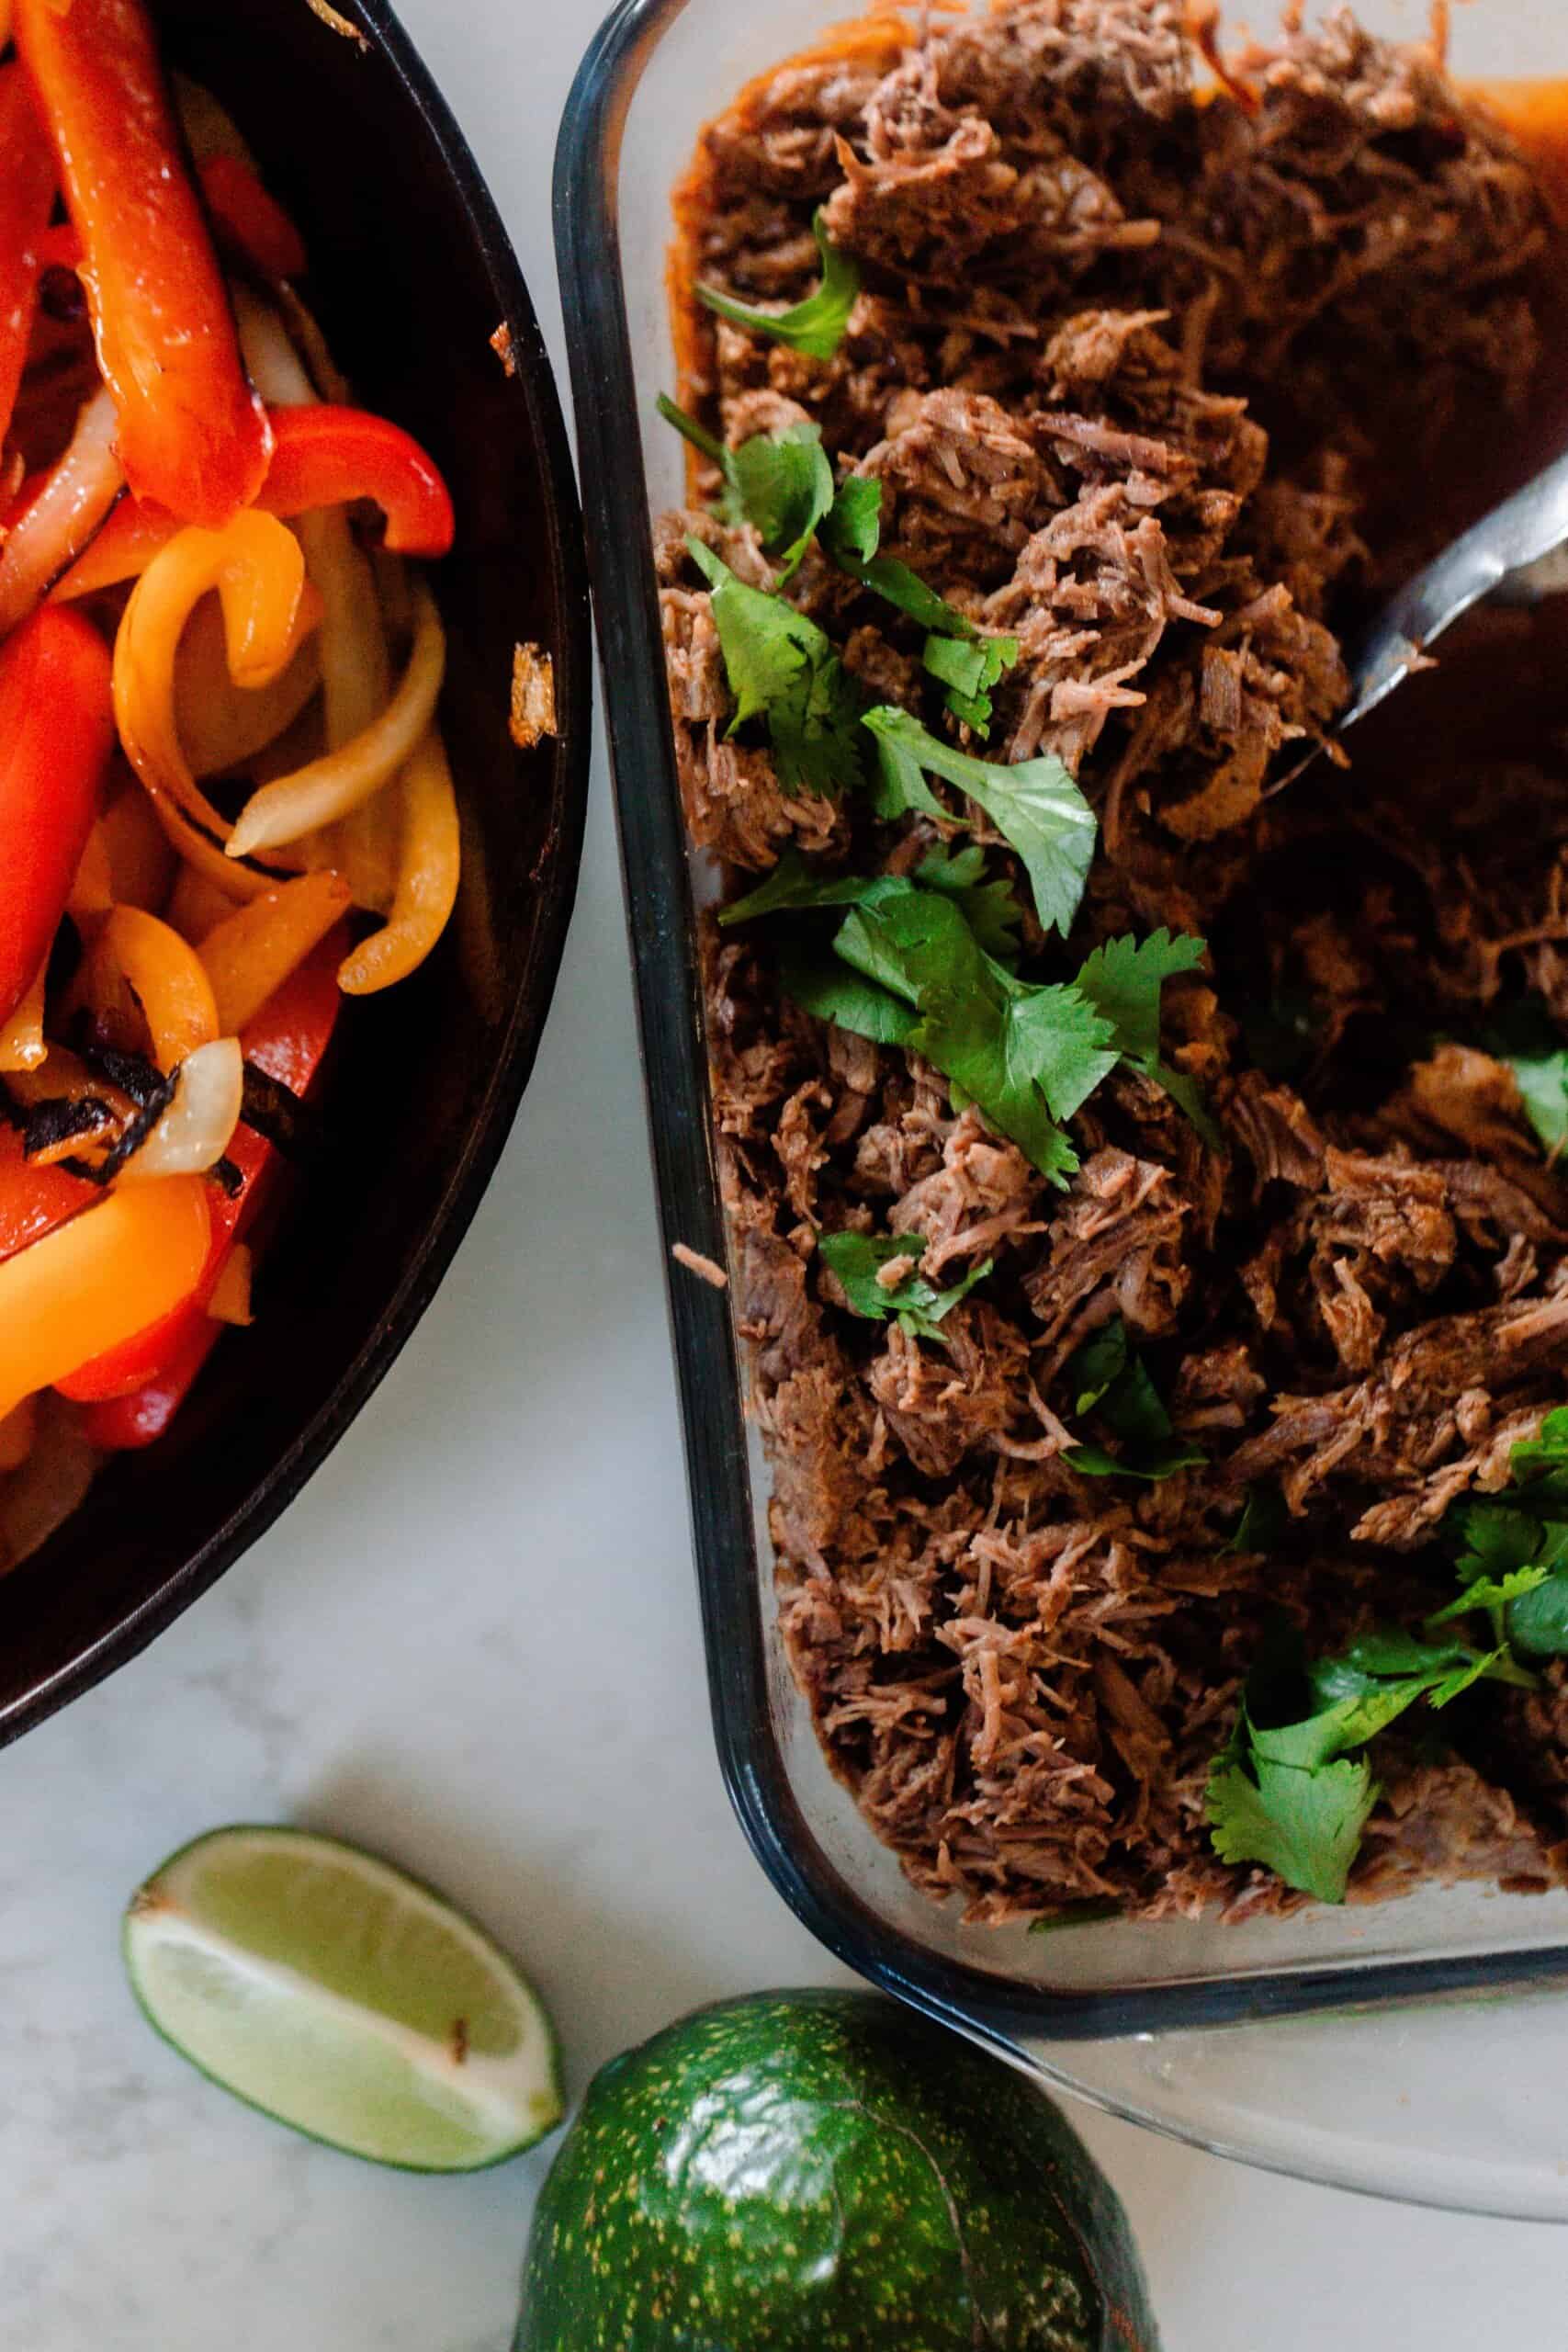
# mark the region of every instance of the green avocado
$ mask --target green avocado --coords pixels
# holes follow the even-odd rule
[[[1020,2074],[889,2002],[866,1993],[798,1992],[752,1996],[695,2012],[603,2068],[558,2154],[539,2199],[527,2253],[515,2352],[1158,2352],[1136,2249],[1119,2200],[1068,2123]]]

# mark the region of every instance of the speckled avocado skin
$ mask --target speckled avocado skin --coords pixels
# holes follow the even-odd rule
[[[1005,2065],[872,1994],[806,1992],[758,1995],[696,2012],[602,2069],[558,2153],[538,2202],[527,2255],[514,2352],[1159,2352],[1138,2257],[1120,2202],[1069,2126],[1043,2096]]]

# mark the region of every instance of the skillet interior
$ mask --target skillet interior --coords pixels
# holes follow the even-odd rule
[[[214,1580],[295,1495],[374,1388],[427,1304],[481,1195],[528,1077],[554,983],[578,873],[590,741],[588,612],[575,487],[548,363],[509,243],[457,130],[381,0],[345,8],[369,37],[365,49],[327,28],[300,0],[170,0],[155,8],[169,61],[209,85],[229,108],[306,236],[313,266],[305,289],[360,398],[419,435],[446,472],[458,516],[455,553],[432,574],[450,637],[443,720],[464,810],[465,880],[457,915],[437,955],[412,983],[345,1013],[311,1172],[264,1260],[253,1329],[220,1343],[196,1393],[163,1442],[107,1464],[84,1508],[37,1556],[0,1584],[0,1740],[12,1738],[134,1653]],[[525,755],[513,749],[506,725],[513,645],[534,639],[553,654],[561,739]],[[516,373],[507,378],[487,339],[503,318],[511,324]]]

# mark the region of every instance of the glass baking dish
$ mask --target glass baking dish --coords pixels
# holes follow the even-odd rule
[[[780,1892],[827,1946],[863,1974],[1056,2084],[1201,2144],[1307,2177],[1470,2210],[1568,2220],[1568,2168],[1556,2103],[1527,2053],[1568,2006],[1567,1892],[1533,1897],[1442,1888],[1369,1909],[1322,1909],[1243,1926],[1106,1922],[1052,1936],[967,1928],[912,1889],[825,1766],[776,1636],[764,1512],[766,1471],[749,1430],[728,1295],[671,1262],[670,1297],[715,1725],[722,1767],[746,1834]],[[694,910],[711,884],[687,854],[674,763],[648,522],[684,496],[681,445],[655,415],[655,397],[676,381],[664,283],[671,191],[705,124],[757,73],[804,49],[847,13],[844,0],[622,0],[590,48],[570,98],[557,160],[557,232],[663,1241],[724,1263],[727,1249],[710,1123]],[[1528,0],[1495,0],[1455,14],[1451,55],[1461,74],[1537,77],[1568,73],[1568,15]],[[1359,14],[1375,31],[1412,37],[1426,29],[1426,6],[1364,0]]]

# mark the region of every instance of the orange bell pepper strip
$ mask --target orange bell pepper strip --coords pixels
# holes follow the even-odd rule
[[[245,379],[227,293],[159,62],[154,29],[141,0],[16,0],[15,38],[53,142],[70,215],[83,240],[82,277],[103,374],[118,410],[119,454],[131,487],[182,519],[217,529],[254,499],[265,477],[272,441],[265,413]]]
[[[232,1196],[212,1192],[212,1244],[208,1262],[190,1297],[153,1327],[58,1383],[63,1395],[94,1409],[88,1431],[92,1442],[111,1451],[140,1446],[160,1435],[193,1384],[219,1334],[208,1307],[235,1247],[250,1233],[275,1196],[286,1172],[280,1155],[243,1122],[231,1139],[227,1155],[240,1172],[241,1185]],[[295,1093],[303,1097],[318,1077],[330,1046],[343,1001],[334,976],[347,942],[341,924],[292,974],[241,1034],[247,1060]]]
[[[38,283],[44,260],[42,250],[56,187],[56,164],[27,80],[16,63],[0,69],[0,446],[6,440],[28,354]]]
[[[254,170],[239,157],[220,150],[201,160],[197,166],[201,191],[220,242],[234,249],[265,278],[291,278],[304,274],[308,265],[306,250],[299,230]]]
[[[275,446],[267,476],[254,503],[259,510],[286,521],[313,510],[367,499],[381,507],[385,517],[385,547],[391,552],[434,559],[449,552],[456,526],[450,495],[440,470],[417,441],[391,422],[352,407],[321,404],[269,410]],[[121,497],[75,563],[63,573],[51,593],[58,601],[74,599],[140,575],[178,526],[175,518],[141,497]]]
[[[191,1291],[155,1322],[71,1372],[56,1383],[61,1393],[74,1402],[89,1404],[127,1396],[156,1377],[180,1351],[192,1329],[206,1319],[208,1306],[233,1245],[256,1209],[256,1188],[276,1156],[269,1143],[243,1124],[231,1138],[227,1156],[239,1171],[241,1182],[232,1193],[212,1185],[209,1197],[210,1236],[207,1259]]]
[[[9,1021],[49,953],[95,818],[98,794],[115,739],[110,653],[100,636],[81,616],[58,608],[40,608],[0,649],[0,1028]]]
[[[100,1203],[0,1263],[0,1419],[33,1392],[51,1385],[166,1313],[195,1287],[208,1258],[210,1227],[207,1185],[200,1177],[172,1177],[109,1193]]]

